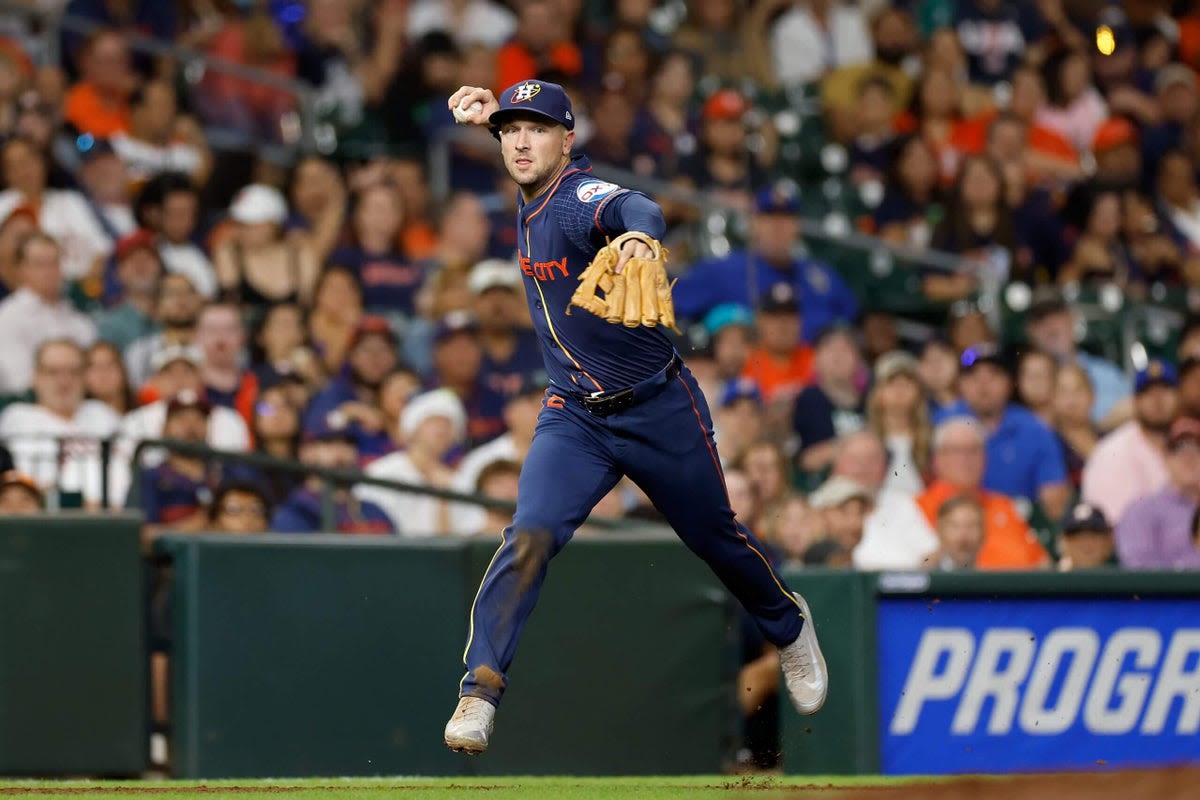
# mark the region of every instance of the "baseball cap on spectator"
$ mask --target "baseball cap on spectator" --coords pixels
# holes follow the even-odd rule
[[[212,404],[195,392],[190,390],[183,390],[168,401],[166,414],[168,418],[179,411],[184,410],[198,410],[206,416],[212,412]]]
[[[282,224],[287,218],[288,210],[286,202],[282,194],[276,188],[263,184],[250,184],[239,191],[230,206],[230,216],[234,221],[245,224],[269,223]]]
[[[789,283],[777,283],[768,290],[760,305],[760,312],[765,313],[789,313],[794,314],[799,311],[799,303],[795,290]]]
[[[1037,322],[1051,315],[1068,311],[1069,307],[1061,292],[1053,287],[1041,287],[1034,292],[1027,315],[1029,322]]]
[[[915,357],[906,351],[900,350],[895,350],[879,357],[876,361],[874,368],[874,378],[877,383],[883,383],[898,375],[904,374],[914,378],[918,377],[918,363]]]
[[[760,214],[773,214],[798,215],[800,211],[800,198],[798,189],[792,181],[779,181],[773,185],[763,189],[755,196],[755,209]]]
[[[474,333],[477,329],[476,321],[470,313],[465,311],[453,311],[443,316],[437,324],[434,334],[434,343],[439,344],[459,333]]]
[[[151,367],[154,372],[158,372],[177,361],[185,361],[197,367],[203,366],[204,356],[203,350],[196,346],[175,344],[167,346],[157,351],[151,359]]]
[[[960,367],[964,373],[970,372],[975,367],[986,364],[990,364],[1008,372],[1009,364],[1004,352],[998,347],[991,343],[985,342],[964,350],[960,357]]]
[[[0,474],[0,490],[15,486],[19,487],[27,491],[36,501],[39,506],[44,506],[44,495],[38,483],[29,475],[14,469],[9,469]]]
[[[351,349],[368,336],[375,335],[384,337],[394,346],[397,342],[396,336],[387,320],[382,317],[374,315],[364,315],[357,326],[351,339],[350,345]]]
[[[753,311],[744,305],[737,303],[723,303],[712,308],[704,317],[703,324],[705,330],[710,339],[726,328],[735,325],[739,325],[753,331],[754,319]]]
[[[762,394],[756,382],[748,378],[734,378],[726,382],[722,389],[720,404],[720,408],[726,408],[741,400],[751,400],[761,408],[763,401]]]
[[[717,90],[706,99],[702,107],[702,116],[705,121],[718,120],[740,120],[749,108],[749,104],[739,91],[727,88]]]
[[[1168,449],[1173,449],[1183,442],[1190,441],[1200,444],[1200,420],[1192,417],[1180,417],[1173,422],[1168,435]]]
[[[1175,62],[1161,67],[1156,73],[1154,82],[1155,92],[1160,94],[1176,86],[1185,86],[1192,89],[1196,88],[1196,73],[1190,68],[1183,64]]]
[[[1068,512],[1061,525],[1062,533],[1068,535],[1083,532],[1092,532],[1111,533],[1112,528],[1102,511],[1094,505],[1085,502],[1081,502],[1074,505]]]
[[[468,289],[475,295],[481,294],[493,288],[504,288],[516,291],[520,286],[522,281],[521,274],[510,261],[499,259],[487,259],[475,265],[468,278]]]
[[[87,163],[97,158],[110,155],[117,156],[116,152],[110,141],[106,138],[97,138],[90,134],[82,134],[76,138],[76,148],[83,163]]]
[[[356,444],[356,440],[345,414],[337,410],[333,410],[316,420],[304,430],[302,438],[303,443],[313,443],[327,441],[343,441]]]
[[[494,136],[499,137],[499,126],[506,121],[515,117],[530,115],[545,118],[552,122],[563,126],[569,131],[574,129],[575,120],[570,99],[561,85],[547,81],[535,80],[526,80],[505,89],[501,94],[499,102],[500,108],[491,114],[488,121]]]
[[[874,498],[870,490],[855,480],[841,475],[834,475],[826,480],[822,485],[809,496],[810,506],[815,509],[835,508],[855,499],[861,499],[869,503],[873,502]]]
[[[1178,375],[1174,367],[1168,362],[1157,359],[1153,359],[1145,367],[1136,373],[1134,384],[1134,393],[1140,393],[1151,387],[1161,385],[1173,388],[1178,386]]]
[[[427,420],[436,416],[446,417],[452,423],[456,440],[460,441],[465,438],[467,419],[465,410],[457,395],[447,387],[419,394],[410,401],[401,414],[400,429],[403,436],[409,437]]]
[[[1128,144],[1137,144],[1139,140],[1137,130],[1129,120],[1123,117],[1115,116],[1108,119],[1100,125],[1093,139],[1092,146],[1093,153],[1099,153],[1120,146]]]
[[[143,228],[139,228],[119,239],[115,246],[114,254],[116,260],[120,261],[139,249],[146,249],[151,251],[157,254],[154,232]]]

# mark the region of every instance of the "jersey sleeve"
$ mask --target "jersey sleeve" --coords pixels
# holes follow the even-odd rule
[[[665,232],[665,222],[658,205],[645,195],[595,178],[588,178],[577,183],[556,200],[554,208],[560,230],[577,247],[585,251],[592,251],[603,245],[607,239],[630,230],[641,231],[659,240]]]

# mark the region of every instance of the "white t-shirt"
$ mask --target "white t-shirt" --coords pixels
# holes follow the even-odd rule
[[[872,60],[874,56],[872,40],[863,14],[859,9],[836,3],[830,11],[830,29],[826,31],[816,22],[808,8],[797,4],[779,16],[769,31],[769,41],[778,79],[785,85],[804,85],[818,80],[828,71],[843,66]]]
[[[162,146],[134,138],[124,133],[117,133],[110,140],[113,148],[122,161],[131,180],[137,182],[147,181],[161,173],[168,172],[179,172],[190,176],[199,170],[203,164],[203,158],[200,150],[189,144],[177,142]]]
[[[516,446],[511,434],[505,434],[468,452],[462,459],[456,472],[452,486],[454,490],[463,493],[475,493],[478,477],[485,467],[494,462],[502,460],[520,461]],[[450,509],[450,522],[452,532],[459,535],[471,535],[481,532],[487,515],[485,507],[466,503],[453,503]]]
[[[110,487],[115,506],[123,506],[132,481],[133,471],[132,457],[138,443],[143,440],[161,438],[166,419],[167,401],[162,399],[128,412],[120,423],[117,440],[114,445],[110,473]],[[209,419],[207,444],[215,449],[246,453],[250,446],[249,428],[240,414],[223,406],[214,406]],[[148,449],[142,452],[139,464],[141,468],[157,466],[165,459],[165,452],[159,449]]]
[[[164,242],[159,244],[158,251],[165,267],[168,272],[185,275],[197,291],[205,297],[211,299],[216,296],[218,288],[214,267],[202,249],[192,243],[175,244]]]
[[[485,0],[469,0],[460,21],[451,19],[447,3],[443,0],[420,0],[409,10],[408,23],[408,37],[414,41],[432,31],[443,31],[453,37],[458,45],[462,46],[474,43],[482,43],[494,50],[506,42],[515,33],[517,22],[512,12],[496,3]]]
[[[875,507],[865,520],[862,539],[851,554],[854,567],[861,570],[918,570],[924,568],[923,560],[939,548],[938,538],[913,497],[902,492],[885,489],[878,493]]]
[[[49,305],[31,290],[22,287],[0,302],[0,394],[20,394],[29,389],[33,374],[35,353],[44,341],[63,338],[77,342],[80,346],[87,347],[97,339],[97,329],[91,319],[76,310],[66,300]]]
[[[884,490],[894,490],[910,496],[914,496],[924,490],[925,486],[914,455],[912,438],[908,436],[888,436],[886,445],[890,458],[883,486]]]
[[[47,189],[42,195],[38,223],[41,230],[54,238],[60,246],[62,253],[62,267],[65,280],[76,280],[86,275],[97,258],[105,258],[111,254],[115,244],[100,224],[84,196],[76,190]],[[0,190],[0,221],[7,219],[12,210],[24,202],[24,196],[15,189]]]
[[[388,515],[399,535],[411,538],[423,538],[435,536],[439,531],[439,512],[444,501],[432,496],[398,492],[374,486],[358,485],[352,490],[359,500],[373,502]],[[364,470],[368,476],[399,481],[415,485],[427,485],[427,481],[404,452],[397,452],[372,461]]]
[[[86,503],[100,503],[102,490],[102,464],[100,440],[115,435],[121,417],[108,406],[100,401],[84,400],[71,419],[65,419],[36,404],[19,402],[9,405],[0,415],[0,435],[10,451],[17,469],[30,475],[45,489],[56,487],[65,492],[81,492]]]

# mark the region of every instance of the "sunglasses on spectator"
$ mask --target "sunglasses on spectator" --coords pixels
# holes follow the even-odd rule
[[[246,515],[265,516],[265,507],[259,503],[252,503],[244,504],[233,502],[223,504],[220,511],[222,515],[239,516]]]

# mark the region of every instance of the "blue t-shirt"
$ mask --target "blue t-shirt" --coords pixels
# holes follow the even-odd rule
[[[357,400],[358,396],[349,378],[342,375],[334,379],[312,398],[304,412],[301,425],[303,431],[312,431],[324,426],[328,415],[344,403]],[[387,431],[369,432],[363,429],[356,420],[349,424],[347,430],[358,448],[360,458],[367,459],[381,456],[391,452],[393,447]]]
[[[543,368],[543,360],[541,350],[536,338],[530,331],[521,330],[517,334],[517,345],[508,358],[501,361],[495,359],[485,351],[479,374],[479,381],[484,388],[505,398],[510,397],[519,391],[526,377],[540,372]]]
[[[1040,40],[1046,31],[1046,25],[1039,12],[1030,0],[1006,0],[994,10],[981,10],[974,0],[960,0],[957,9],[955,27],[967,57],[971,82],[989,85],[1008,80],[1025,55],[1026,50]]]
[[[184,519],[207,505],[212,499],[212,493],[205,481],[197,481],[174,468],[168,461],[153,468],[145,468],[140,471],[140,509],[144,512],[147,524],[169,524]]]
[[[322,533],[321,516],[322,503],[320,494],[306,487],[302,487],[292,492],[284,502],[277,508],[272,516],[270,526],[272,532],[283,533]],[[357,534],[381,534],[394,533],[394,527],[384,511],[373,503],[351,497],[335,502],[335,530],[326,532]]]
[[[797,259],[791,265],[790,271],[779,270],[745,250],[738,250],[723,258],[707,260],[693,265],[676,283],[673,293],[675,307],[678,317],[695,320],[701,318],[715,306],[726,303],[738,303],[748,306],[758,305],[751,301],[749,285],[750,261],[754,262],[758,299],[764,298],[777,283],[788,283],[794,288],[799,302],[805,341],[813,341],[823,329],[834,323],[852,323],[860,310],[858,300],[837,272],[824,263],[811,259]]]
[[[818,385],[814,384],[804,388],[796,398],[793,410],[793,428],[799,439],[799,446],[802,451],[819,444],[861,430],[865,424],[862,403],[850,408],[837,406]]]
[[[369,311],[400,311],[410,315],[415,314],[415,297],[423,282],[425,273],[419,264],[411,261],[397,251],[382,253],[371,253],[356,245],[339,247],[329,258],[328,263],[350,269],[359,279],[363,288],[363,305]]]
[[[1004,412],[999,427],[986,438],[986,467],[982,488],[1033,503],[1037,502],[1039,490],[1046,486],[1066,483],[1068,479],[1063,451],[1055,433],[1030,411],[1016,404],[1009,404]],[[974,416],[965,402],[961,402],[940,412],[934,420],[935,425],[955,416]]]

